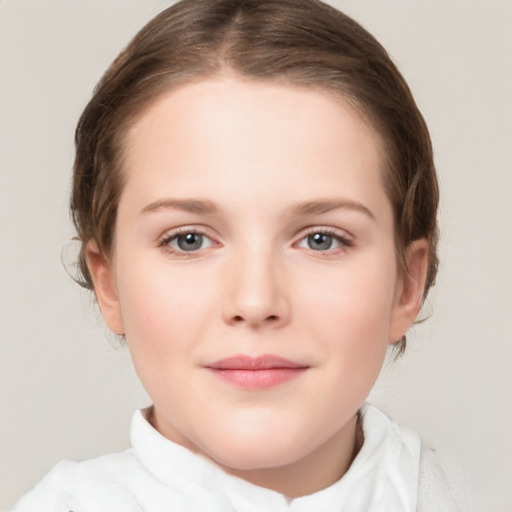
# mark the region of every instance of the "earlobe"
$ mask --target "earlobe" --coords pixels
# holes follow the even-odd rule
[[[390,331],[389,343],[395,343],[403,336],[415,321],[418,315],[422,305],[428,266],[428,259],[429,251],[427,239],[421,239],[415,241],[410,244],[406,251],[407,272],[403,275],[399,277],[395,295],[392,321]]]
[[[124,330],[114,273],[111,262],[107,261],[100,251],[95,241],[91,241],[87,244],[86,253],[86,257],[87,265],[93,281],[96,296],[104,322],[111,331],[117,334],[124,334]]]

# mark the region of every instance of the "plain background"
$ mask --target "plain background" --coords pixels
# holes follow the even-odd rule
[[[68,245],[73,234],[67,210],[74,126],[99,77],[122,47],[144,23],[169,3],[155,0],[0,0],[0,509],[5,509],[62,458],[83,459],[128,447],[129,423],[134,409],[150,404],[135,375],[126,349],[115,347],[115,340],[107,335],[89,298],[67,275],[60,258],[69,259],[74,249]],[[330,2],[356,18],[384,44],[408,80],[431,129],[441,185],[442,268],[433,298],[425,309],[433,318],[413,331],[405,358],[387,365],[371,399],[397,421],[414,428],[443,455],[452,456],[487,490],[487,512],[512,509],[512,214],[512,1],[426,0],[335,0]]]

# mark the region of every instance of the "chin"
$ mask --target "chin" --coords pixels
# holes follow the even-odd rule
[[[231,433],[222,439],[211,440],[210,446],[214,449],[204,446],[203,450],[206,455],[220,465],[233,470],[245,471],[286,466],[295,462],[308,454],[307,444],[299,439],[295,439],[288,434],[267,430],[256,435],[238,435]]]
[[[292,464],[297,461],[297,453],[290,451],[290,453],[276,453],[269,448],[262,446],[263,443],[258,446],[247,449],[247,447],[239,451],[232,451],[218,455],[212,454],[211,458],[218,464],[225,468],[237,471],[248,471],[275,468],[283,467]]]

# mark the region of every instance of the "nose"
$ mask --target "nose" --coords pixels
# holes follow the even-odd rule
[[[224,277],[224,286],[226,291],[223,307],[223,320],[230,325],[245,325],[254,329],[267,327],[276,328],[282,327],[289,322],[291,311],[289,299],[289,293],[284,272],[280,265],[277,257],[269,252],[265,254],[261,251],[247,251],[243,254],[233,255],[233,259],[228,262]]]

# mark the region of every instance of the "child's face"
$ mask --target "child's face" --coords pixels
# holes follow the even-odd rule
[[[341,100],[334,100],[322,92],[225,78],[184,86],[162,98],[134,124],[126,139],[126,183],[119,203],[113,266],[92,263],[101,310],[110,329],[125,334],[138,375],[155,404],[154,422],[164,435],[232,469],[243,470],[275,467],[298,463],[320,452],[336,457],[353,443],[354,417],[379,373],[388,344],[401,338],[418,310],[404,307],[407,297],[396,265],[392,208],[382,185],[383,163],[378,135]],[[270,370],[249,370],[237,358],[241,355],[256,359],[266,355]],[[272,358],[284,358],[292,368],[282,369]]]

